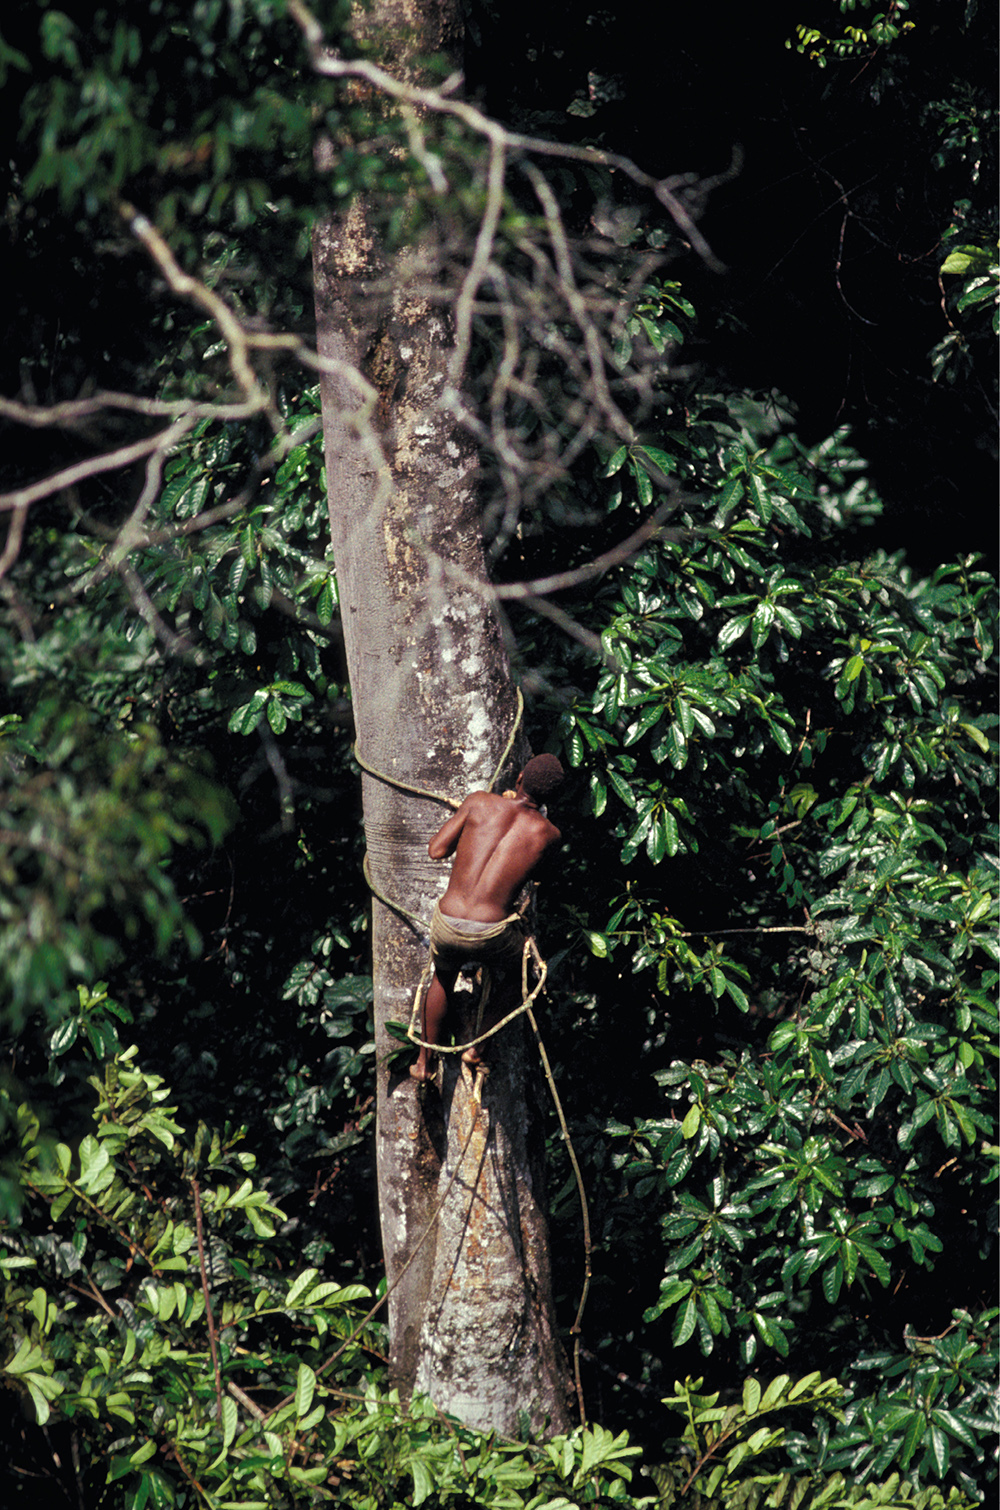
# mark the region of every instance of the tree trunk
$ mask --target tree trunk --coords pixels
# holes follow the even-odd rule
[[[319,351],[325,359],[345,366],[323,379],[323,418],[331,523],[344,636],[360,751],[367,764],[399,780],[460,798],[487,783],[515,723],[515,694],[499,625],[486,594],[448,578],[441,561],[485,582],[474,448],[441,405],[453,330],[447,311],[408,285],[405,256],[392,266],[391,293],[368,299],[365,289],[388,284],[364,203],[357,200],[347,218],[320,226],[313,241]],[[528,1060],[523,1016],[489,1042],[492,1067],[479,1106],[455,1055],[445,1056],[443,1095],[420,1089],[408,1074],[408,1059],[391,1073],[384,1058],[397,1045],[385,1028],[388,1020],[406,1022],[427,956],[426,940],[389,906],[374,898],[372,944],[378,1066],[377,1154],[380,1208],[388,1285],[392,1374],[405,1396],[417,1389],[471,1426],[513,1434],[527,1418],[535,1432],[557,1432],[568,1426],[566,1361],[554,1330],[541,1173],[543,1144],[537,1095],[527,1096]],[[373,887],[428,924],[434,902],[445,886],[445,871],[427,857],[427,843],[449,811],[365,774],[363,792],[366,837]],[[378,395],[370,420],[349,368],[362,370]],[[499,1006],[517,1005],[521,984],[512,971]],[[509,779],[524,755],[520,740],[505,773]],[[384,24],[383,6],[376,5],[367,25]],[[434,4],[429,19],[439,26],[445,7]]]

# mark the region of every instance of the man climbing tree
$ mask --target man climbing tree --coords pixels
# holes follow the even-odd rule
[[[453,1005],[454,987],[460,969],[474,962],[498,961],[513,954],[519,957],[523,946],[522,913],[510,909],[537,864],[561,836],[544,811],[544,801],[563,781],[563,768],[555,755],[540,755],[527,763],[513,790],[500,797],[488,792],[473,792],[427,846],[431,860],[455,856],[448,887],[434,909],[430,938],[434,973],[423,1007],[423,1044],[410,1076],[421,1082],[432,1081],[437,1071],[432,1047],[438,1044],[444,1023]],[[464,1050],[461,1059],[482,1074],[488,1070],[475,1041]]]

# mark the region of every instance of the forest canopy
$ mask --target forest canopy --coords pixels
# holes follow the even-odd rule
[[[0,365],[0,1022],[0,1237],[3,1487],[12,1504],[39,1490],[71,1504],[445,1506],[973,1506],[996,1492],[996,893],[996,27],[982,6],[819,0],[711,15],[469,1],[439,54],[419,61],[348,5],[279,0],[158,0],[110,5],[13,0],[0,20],[7,297]],[[379,238],[374,297],[426,297],[452,330],[447,412],[474,453],[490,591],[523,699],[526,740],[567,765],[562,856],[538,886],[538,936],[549,965],[541,1027],[567,1126],[546,1111],[551,1266],[557,1323],[580,1365],[586,1420],[549,1440],[480,1434],[395,1391],[389,1378],[374,1156],[372,945],[355,733],[328,506],[310,238],[318,219],[346,222],[363,201]],[[353,375],[375,451],[411,381],[384,345]]]

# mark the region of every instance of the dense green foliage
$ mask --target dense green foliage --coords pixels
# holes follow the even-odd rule
[[[16,714],[6,716],[0,736],[3,784],[0,922],[0,968],[10,1023],[18,1025],[26,1008],[64,1000],[69,981],[90,978],[117,956],[121,941],[135,942],[144,931],[162,951],[179,933],[194,947],[197,937],[180,904],[173,879],[162,865],[177,847],[209,835],[218,840],[227,823],[224,795],[189,767],[168,755],[152,727],[124,729],[93,719],[85,709],[51,695],[38,701],[27,724]]]
[[[589,222],[595,195],[613,232],[587,248],[595,287],[612,289],[616,397],[636,431],[577,445],[577,332],[547,304],[524,325],[537,387],[507,418],[527,458],[558,434],[563,471],[526,473],[513,519],[499,448],[482,453],[497,577],[571,574],[554,620],[506,605],[534,743],[558,750],[575,772],[558,818],[568,840],[560,876],[542,881],[541,941],[553,968],[544,1029],[586,1176],[595,1236],[584,1382],[592,1424],[543,1446],[480,1438],[386,1387],[380,1317],[364,1318],[380,1282],[372,1166],[367,894],[312,369],[254,350],[264,399],[183,419],[160,476],[121,467],[32,506],[17,562],[4,562],[0,627],[0,1002],[8,1048],[0,1081],[0,1375],[16,1408],[1,1430],[7,1495],[43,1478],[73,1504],[438,1506],[565,1510],[580,1505],[964,1508],[996,1490],[996,585],[986,559],[907,526],[907,487],[888,469],[870,413],[854,424],[799,422],[771,312],[752,318],[741,264],[720,293],[693,259],[637,276],[641,256],[678,250],[677,231],[593,165],[550,171],[569,227]],[[231,399],[239,386],[207,310],[174,300],[127,236],[119,206],[134,201],[240,315],[310,335],[304,234],[317,205],[377,189],[390,233],[403,240],[434,205],[457,265],[483,211],[482,147],[450,121],[427,123],[421,159],[401,123],[309,69],[299,32],[278,0],[166,0],[104,8],[20,2],[0,22],[11,157],[6,227],[16,268],[33,267],[50,296],[9,311],[2,394],[49,402],[112,387],[174,401]],[[982,445],[996,323],[995,114],[982,87],[926,60],[969,43],[975,8],[948,30],[936,5],[908,8],[799,8],[764,41],[788,68],[815,138],[881,103],[924,149],[891,191],[934,252],[903,275],[918,338],[895,346],[909,396],[881,414],[903,476],[936,428]],[[616,68],[617,12],[572,27],[559,6],[535,21],[538,67],[493,108],[539,131],[616,146],[615,110],[646,98],[634,40]],[[144,439],[170,416],[117,409],[42,432],[11,423],[0,475],[6,489],[106,448]],[[551,1140],[553,1254],[561,1319],[571,1322],[582,1263],[575,1185],[557,1136]],[[523,182],[503,204],[504,277],[538,267],[545,227]],[[515,43],[496,43],[497,6],[472,7],[472,80],[492,104]],[[850,193],[850,216],[879,248],[904,245],[886,194]],[[783,257],[814,208],[798,200],[747,248],[747,260]],[[664,505],[671,527],[596,576],[586,565]],[[688,104],[720,58],[713,38],[674,81]],[[151,495],[123,574],[111,547],[145,487]],[[319,129],[335,144],[336,171],[316,185],[310,144]],[[482,373],[502,346],[487,308],[474,332]],[[864,177],[867,152],[843,136],[836,155]],[[963,454],[933,480],[964,495]],[[818,300],[831,270],[816,257],[804,280]],[[453,193],[437,206],[428,141]],[[317,8],[333,39],[345,8]],[[586,65],[559,96],[566,56]],[[746,332],[765,354],[744,368]]]
[[[140,1069],[135,1046],[121,1050],[117,1022],[130,1016],[101,990],[80,993],[80,1007],[50,1037],[54,1081],[62,1086],[81,1061],[67,1058],[82,1033],[96,1048],[88,1057],[97,1072],[71,1086],[79,1122],[71,1144],[43,1140],[31,1107],[11,1109],[20,1149],[18,1173],[27,1201],[48,1218],[46,1234],[26,1222],[1,1261],[13,1351],[4,1368],[8,1386],[27,1396],[40,1426],[57,1419],[87,1446],[79,1488],[98,1497],[105,1483],[115,1484],[129,1506],[186,1503],[195,1485],[201,1503],[242,1505],[306,1503],[322,1487],[324,1501],[362,1507],[425,1502],[520,1506],[526,1485],[557,1501],[556,1489],[586,1486],[602,1500],[628,1479],[637,1449],[598,1426],[539,1448],[490,1443],[449,1427],[429,1403],[402,1412],[397,1396],[380,1388],[381,1328],[367,1325],[354,1302],[370,1296],[365,1286],[323,1280],[317,1267],[302,1267],[294,1237],[275,1238],[284,1214],[254,1181],[254,1156],[240,1149],[240,1133],[182,1128],[161,1079]],[[260,1409],[261,1390],[286,1397]]]
[[[887,11],[876,11],[871,16],[863,14],[871,9],[870,0],[861,0],[861,14],[855,0],[838,0],[841,14],[849,17],[839,36],[829,38],[815,27],[804,24],[796,26],[795,46],[798,51],[805,54],[820,67],[827,66],[828,59],[861,61],[869,59],[875,49],[891,44],[914,29],[914,22],[905,17],[910,8],[907,0],[893,0]]]
[[[840,566],[829,554],[823,490],[852,454],[844,444],[794,467],[782,442],[764,452],[737,446],[715,499],[684,516],[703,536],[640,556],[596,604],[604,645],[616,662],[564,718],[571,759],[588,772],[593,815],[612,825],[627,870],[605,927],[589,932],[590,949],[636,979],[650,1037],[638,1052],[660,1090],[660,1107],[608,1123],[624,1182],[619,1210],[610,1207],[605,1239],[619,1263],[626,1244],[645,1263],[659,1231],[665,1272],[644,1321],[668,1323],[673,1347],[689,1342],[745,1367],[768,1351],[799,1366],[821,1355],[865,1392],[873,1368],[886,1380],[866,1406],[866,1432],[834,1432],[822,1460],[861,1476],[893,1466],[937,1473],[972,1448],[988,1407],[988,1374],[964,1376],[957,1358],[978,1359],[998,1313],[979,1315],[995,1229],[996,862],[995,795],[994,583],[967,561],[921,583],[884,558]],[[900,1287],[914,1291],[946,1250],[971,1280],[955,1335],[940,1356],[923,1436],[908,1413],[928,1357],[889,1346]],[[711,1050],[705,1005],[729,1002],[727,1029]],[[676,855],[687,885],[659,876]],[[959,1407],[936,1419],[931,1402],[938,1394]],[[659,467],[683,465],[684,455],[655,452]],[[732,1024],[732,1008],[753,1018],[749,1032]],[[630,1017],[623,1001],[615,1013],[620,1032]],[[678,1040],[700,1048],[676,1059]]]
[[[308,73],[281,0],[251,0],[247,3],[201,0],[187,6],[164,0],[106,8],[70,2],[61,8],[31,4],[17,5],[5,19],[3,58],[5,80],[24,87],[19,134],[26,148],[22,192],[29,201],[53,193],[64,211],[91,216],[120,199],[136,198],[180,244],[199,249],[208,226],[231,230],[280,224],[284,242],[288,223],[310,205],[316,190],[310,150],[316,125],[334,126],[332,88]],[[333,5],[323,19],[331,21],[345,8]]]
[[[889,1478],[872,1492],[854,1487],[851,1475],[802,1473],[802,1419],[839,1419],[842,1389],[819,1374],[747,1381],[739,1401],[725,1408],[690,1379],[668,1401],[685,1420],[679,1463],[647,1467],[644,1485],[631,1485],[640,1448],[596,1423],[538,1446],[483,1437],[446,1420],[425,1400],[405,1408],[381,1382],[382,1329],[356,1303],[371,1296],[364,1286],[322,1277],[318,1266],[303,1266],[295,1234],[255,1175],[255,1161],[234,1130],[186,1129],[160,1077],[143,1071],[134,1045],[122,1050],[118,1026],[131,1016],[101,988],[80,991],[78,1008],[48,1037],[51,1081],[62,1089],[69,1143],[43,1137],[32,1105],[6,1103],[17,1140],[16,1171],[28,1210],[16,1234],[8,1234],[0,1264],[11,1354],[4,1366],[5,1383],[48,1433],[19,1454],[16,1466],[79,1498],[106,1498],[105,1484],[128,1507],[193,1503],[241,1506],[331,1503],[367,1508],[426,1504],[499,1510],[673,1504],[697,1486],[700,1504],[729,1503],[843,1507],[876,1503],[892,1510],[961,1510],[970,1501]],[[78,1465],[74,1484],[58,1468],[69,1443]],[[56,1445],[56,1473],[46,1464],[44,1442]]]

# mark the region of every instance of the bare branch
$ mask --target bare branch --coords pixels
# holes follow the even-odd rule
[[[168,401],[145,398],[138,395],[108,391],[99,391],[85,399],[66,401],[45,407],[24,404],[0,396],[0,417],[35,428],[55,427],[70,428],[89,418],[102,415],[109,410],[119,410],[156,418],[187,418],[196,422],[204,417],[234,422],[246,419],[256,412],[256,407],[245,404],[211,404],[185,400]]]
[[[300,28],[309,51],[311,65],[316,72],[326,77],[363,80],[377,91],[404,104],[455,117],[490,142],[512,151],[573,161],[620,171],[638,186],[652,192],[670,215],[680,232],[709,267],[722,273],[725,269],[695,225],[675,191],[691,182],[687,174],[659,180],[645,173],[627,158],[595,148],[551,141],[509,131],[465,101],[444,95],[441,91],[405,83],[371,62],[338,58],[328,47],[321,27],[302,0],[287,0],[287,11]]]
[[[449,373],[449,382],[457,390],[464,372],[471,342],[473,302],[490,266],[494,239],[504,199],[506,156],[501,142],[491,137],[487,187],[487,200],[476,241],[473,257],[455,304],[456,340]]]
[[[28,503],[22,503],[15,506],[9,523],[7,536],[3,551],[0,555],[0,581],[4,577],[19,554],[23,538],[24,528],[28,513]]]
[[[153,435],[70,465],[62,470],[26,487],[0,495],[0,512],[18,511],[68,488],[88,478],[124,468],[156,452],[167,453],[193,426],[193,421],[181,418],[168,428]]]
[[[160,615],[141,579],[129,561],[125,559],[118,564],[117,573],[130,597],[137,614],[145,622],[169,654],[190,655],[195,651],[189,640],[175,631]]]
[[[202,282],[182,270],[164,239],[148,219],[131,205],[121,206],[121,213],[133,234],[144,246],[174,292],[203,308],[217,324],[228,348],[231,370],[245,400],[257,412],[264,411],[278,430],[281,426],[281,419],[271,394],[261,383],[249,359],[250,348],[285,349],[291,352],[297,349],[298,339],[294,335],[260,334],[250,332],[223,300]]]
[[[588,630],[562,608],[543,597],[534,595],[525,595],[522,600],[525,605],[541,616],[547,618],[568,636],[575,640],[612,670],[620,673],[623,668],[615,656],[607,651],[603,645],[599,636]]]
[[[656,180],[619,155],[514,133],[453,93],[460,81],[454,77],[438,90],[421,87],[366,61],[340,59],[327,48],[321,27],[302,0],[288,0],[289,12],[305,38],[316,73],[367,85],[397,106],[413,160],[422,167],[434,196],[444,196],[450,188],[446,158],[429,139],[432,120],[446,118],[464,125],[488,150],[478,174],[482,200],[473,222],[463,208],[437,217],[416,254],[366,286],[375,301],[404,289],[450,312],[455,336],[440,404],[474,437],[483,461],[484,520],[493,536],[490,554],[496,560],[517,532],[525,512],[555,486],[565,486],[582,454],[603,435],[632,443],[637,409],[653,403],[667,360],[649,347],[626,366],[618,350],[637,293],[661,258],[658,253],[624,253],[612,238],[571,236],[539,160],[574,162],[619,173],[662,203],[687,242],[712,266],[719,266],[692,223],[688,202],[712,185],[688,173]],[[190,654],[193,646],[164,620],[133,561],[136,551],[162,547],[235,519],[247,510],[266,471],[311,437],[320,422],[289,432],[259,357],[281,352],[306,370],[340,379],[347,426],[355,432],[383,488],[392,488],[391,472],[375,418],[380,397],[374,385],[350,363],[322,358],[294,333],[256,329],[207,282],[185,271],[157,228],[133,205],[123,205],[122,217],[173,293],[207,313],[225,344],[237,400],[162,400],[108,391],[42,408],[0,397],[0,417],[33,427],[81,427],[113,412],[168,422],[154,433],[63,467],[50,476],[0,496],[0,511],[12,515],[0,561],[0,579],[18,558],[31,505],[86,480],[144,461],[143,486],[125,521],[112,528],[83,513],[91,533],[110,542],[99,564],[73,585],[76,594],[117,573],[138,612],[167,650]],[[161,522],[151,517],[161,492],[164,460],[202,421],[242,421],[264,417],[275,441],[233,497],[188,519]],[[676,494],[617,547],[579,568],[530,581],[475,585],[486,598],[537,605],[545,596],[595,579],[655,537],[679,499]],[[504,208],[514,204],[509,181],[512,162],[526,180],[542,214],[504,223]],[[547,615],[600,655],[600,645],[562,611],[546,608]],[[429,569],[443,591],[452,567],[428,558]]]
[[[621,435],[630,433],[630,427],[612,400],[608,388],[601,344],[589,309],[576,284],[572,259],[557,202],[548,183],[532,164],[526,163],[523,168],[541,203],[550,235],[563,295],[583,337],[588,361],[591,389],[602,412],[615,432]]]
[[[653,515],[617,546],[579,567],[560,573],[529,581],[492,584],[492,593],[499,600],[528,600],[580,586],[629,559],[651,540],[672,533],[663,531],[662,524],[680,505],[680,497],[672,497],[659,507]]]

